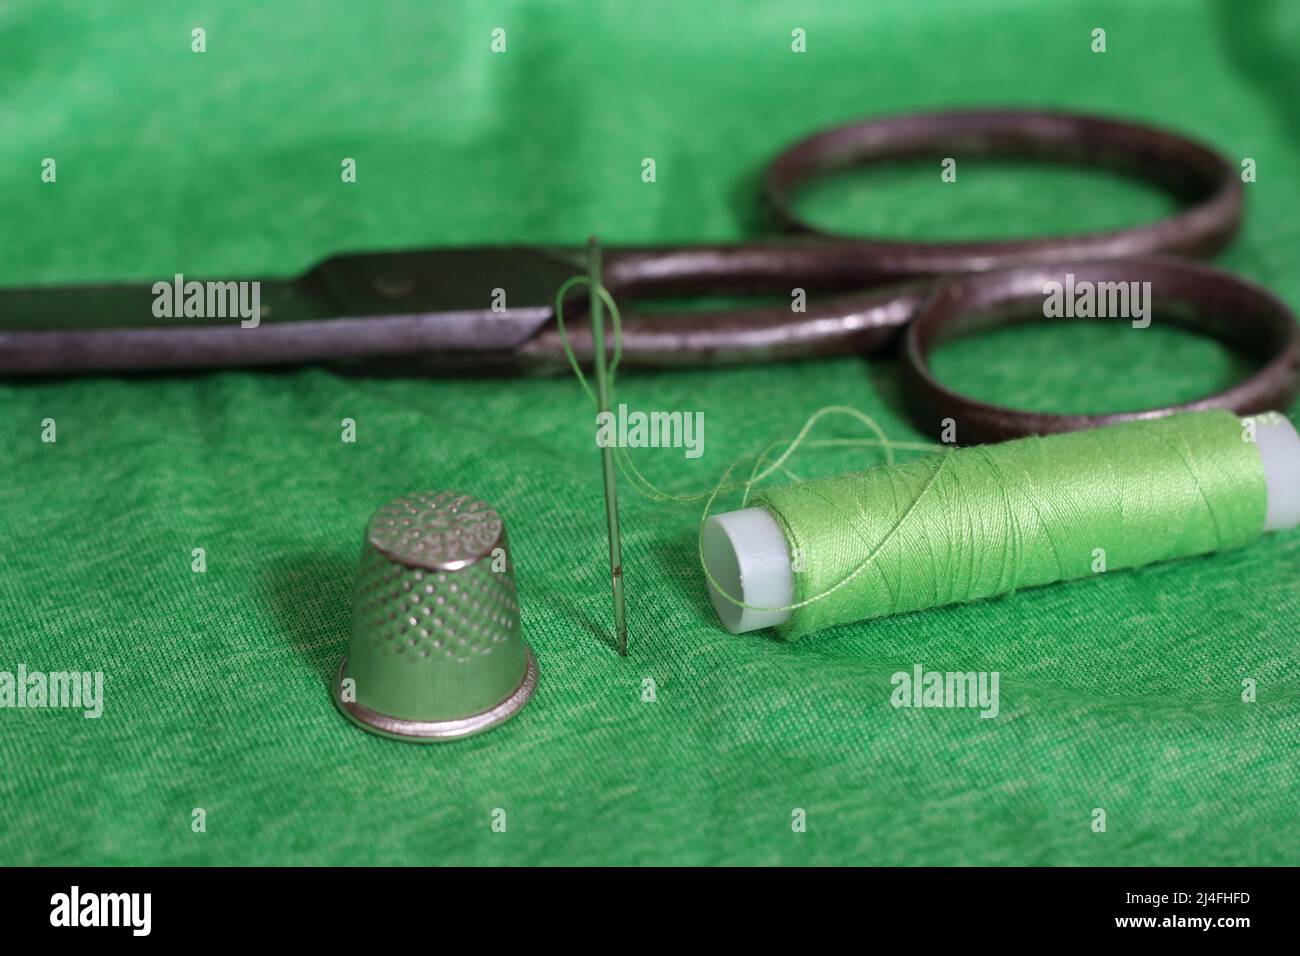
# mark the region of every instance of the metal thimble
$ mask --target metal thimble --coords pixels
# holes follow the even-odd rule
[[[354,596],[349,651],[340,668],[333,696],[344,715],[365,729],[393,738],[423,742],[447,740],[482,732],[514,716],[530,699],[539,677],[534,659],[522,636],[515,584],[504,522],[498,512],[479,499],[454,491],[416,493],[391,501],[376,512],[367,527]]]

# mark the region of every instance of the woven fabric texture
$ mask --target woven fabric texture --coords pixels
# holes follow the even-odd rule
[[[0,384],[0,669],[103,671],[104,716],[54,709],[0,709],[0,864],[1286,864],[1300,860],[1299,533],[1275,533],[1245,549],[829,630],[793,643],[718,627],[694,555],[699,510],[622,495],[630,657],[613,655],[601,485],[589,403],[572,379],[360,379],[310,370]],[[1176,128],[1257,163],[1243,233],[1219,261],[1300,306],[1299,4],[1096,0],[649,3],[59,2],[14,0],[0,7],[0,284],[293,274],[332,252],[494,242],[579,243],[594,232],[608,244],[741,239],[764,223],[756,187],[763,163],[793,138],[867,114],[968,105],[1027,105],[1100,111]],[[525,630],[542,672],[536,697],[511,724],[455,745],[422,748],[369,736],[335,712],[328,685],[344,652],[362,528],[375,508],[402,493],[460,489],[493,503],[508,521]],[[935,359],[945,380],[984,398],[1064,411],[1161,404],[1226,385],[1244,366],[1216,343],[1155,321],[1150,329],[1059,321],[954,343]],[[809,214],[864,233],[951,238],[1125,225],[1168,211],[1164,196],[1102,173],[972,161],[948,184],[925,162],[845,177],[806,197]],[[790,435],[820,405],[854,405],[899,439],[920,439],[902,409],[894,357],[621,377],[618,395],[635,408],[704,412],[704,455],[655,448],[632,453],[655,483],[680,492],[708,489],[734,457]],[[1000,673],[1001,714],[892,707],[892,673],[924,669]],[[832,453],[800,459],[809,475],[873,463],[873,456]],[[342,159],[356,159],[357,183],[341,182]],[[41,182],[44,158],[57,160],[57,183]],[[342,419],[356,420],[357,442],[340,441]],[[193,28],[206,29],[206,53],[191,52]],[[792,52],[792,30],[806,30],[806,53]],[[1106,29],[1107,51],[1091,52],[1096,27]],[[57,442],[41,441],[44,419],[56,421]]]

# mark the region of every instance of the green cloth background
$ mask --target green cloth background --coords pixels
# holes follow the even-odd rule
[[[601,640],[611,627],[602,502],[590,407],[573,380],[366,381],[310,370],[0,385],[0,668],[104,670],[107,710],[98,722],[67,711],[0,711],[0,864],[478,864],[1285,864],[1300,858],[1299,533],[1274,534],[1246,550],[827,631],[788,645],[761,635],[729,636],[715,622],[694,556],[698,509],[657,504],[622,490],[631,656],[620,661]],[[1299,4],[1113,0],[642,3],[10,2],[0,9],[0,285],[293,273],[334,251],[495,242],[630,243],[742,239],[759,226],[758,173],[780,146],[829,124],[883,112],[989,103],[1092,109],[1162,123],[1258,161],[1243,233],[1220,261],[1300,306]],[[365,521],[375,508],[404,491],[466,489],[499,506],[512,534],[526,632],[542,669],[537,697],[510,725],[443,748],[404,745],[359,732],[335,712],[327,687],[346,645],[351,582]],[[1064,410],[1164,403],[1228,383],[1243,366],[1217,344],[1156,324],[1139,334],[1122,325],[1045,324],[951,346],[938,360],[947,380],[987,398]],[[1107,175],[971,161],[945,186],[924,162],[831,184],[806,200],[827,221],[863,231],[936,238],[1129,224],[1165,211],[1165,198]],[[619,396],[636,407],[704,411],[705,456],[647,449],[635,460],[657,484],[686,492],[710,487],[733,457],[790,434],[820,405],[852,404],[900,439],[919,438],[901,409],[896,361],[847,357],[824,362],[623,377]],[[918,663],[931,670],[999,670],[1002,715],[892,709],[890,675]],[[851,466],[848,455],[803,458],[809,475]],[[359,182],[340,183],[341,158],[357,159]],[[508,29],[506,54],[489,52],[493,27]],[[58,160],[57,184],[39,182],[45,156]],[[356,445],[339,441],[342,418],[358,421]],[[192,27],[207,29],[207,53],[190,52]],[[790,52],[792,28],[807,30],[807,54]],[[641,158],[656,158],[658,182],[641,182]],[[191,572],[192,548],[207,549],[208,573]],[[1089,51],[1095,26],[1108,30],[1107,53]],[[39,441],[45,417],[57,419],[57,444]],[[193,808],[207,810],[207,833],[190,832]],[[1258,702],[1242,703],[1242,679],[1258,681]],[[807,811],[807,833],[791,832],[793,808]],[[507,832],[491,831],[492,809],[507,810]],[[1105,834],[1089,827],[1096,807],[1108,813]],[[657,682],[657,702],[641,702],[644,679]]]

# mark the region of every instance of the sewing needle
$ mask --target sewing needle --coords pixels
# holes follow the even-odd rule
[[[627,636],[623,587],[623,578],[614,450],[611,444],[605,444],[601,450],[616,634],[616,647],[621,656],[627,656]],[[609,415],[609,373],[604,336],[604,312],[601,251],[597,238],[593,236],[589,241],[588,258],[591,329],[598,409],[602,419]]]

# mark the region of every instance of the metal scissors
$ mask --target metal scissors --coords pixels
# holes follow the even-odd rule
[[[807,137],[773,159],[764,176],[765,201],[786,234],[750,243],[605,249],[604,282],[613,295],[629,301],[720,293],[787,294],[797,286],[812,295],[805,312],[770,306],[682,313],[624,312],[621,368],[705,366],[879,351],[902,336],[907,400],[920,426],[936,434],[952,418],[964,443],[1054,432],[1189,409],[1223,407],[1243,414],[1290,405],[1300,383],[1300,335],[1289,307],[1258,285],[1188,259],[1213,256],[1232,239],[1241,221],[1243,189],[1235,167],[1214,150],[1178,134],[1116,119],[1048,111],[994,110],[902,115],[853,123]],[[33,288],[0,291],[0,375],[32,376],[325,363],[380,374],[549,371],[568,367],[552,301],[561,283],[586,268],[585,248],[484,247],[346,254],[330,258],[295,278],[260,279],[262,314],[255,329],[225,318],[157,319],[152,284]],[[1256,357],[1258,370],[1229,389],[1181,405],[1106,415],[1053,415],[981,403],[948,389],[928,370],[928,355],[943,340],[997,323],[1027,320],[1048,284],[1067,275],[1096,282],[1149,281],[1160,315],[1200,328]],[[1180,212],[1156,222],[1122,230],[1005,241],[938,243],[887,241],[824,232],[798,216],[793,198],[810,180],[854,165],[913,157],[991,155],[1102,166],[1153,182],[1180,200]],[[592,358],[592,329],[579,318],[568,323],[569,338],[581,359]]]

